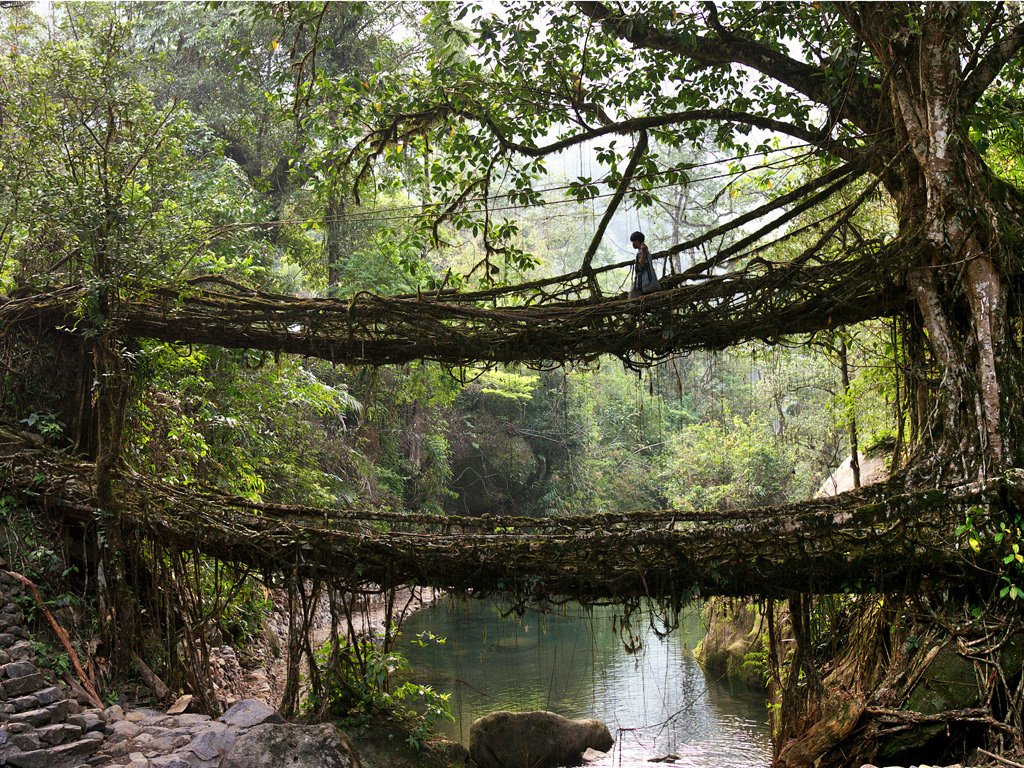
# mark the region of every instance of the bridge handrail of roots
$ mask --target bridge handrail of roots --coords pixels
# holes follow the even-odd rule
[[[129,529],[165,544],[276,572],[299,568],[302,572],[379,585],[416,584],[477,593],[500,591],[532,599],[572,598],[586,601],[721,594],[774,596],[792,591],[830,593],[904,588],[924,580],[955,585],[993,565],[971,551],[958,548],[955,530],[969,507],[999,509],[1003,497],[1024,497],[1024,472],[969,486],[908,492],[891,483],[837,496],[777,507],[705,515],[667,510],[549,518],[503,516],[447,517],[376,510],[322,508],[253,502],[214,491],[170,486],[125,469],[116,482],[120,519]],[[28,496],[65,515],[88,520],[101,519],[92,484],[94,466],[30,442],[11,428],[0,429],[0,478],[6,492]]]
[[[720,349],[750,340],[769,340],[826,329],[894,313],[905,306],[906,296],[885,265],[905,256],[905,247],[881,246],[872,252],[845,260],[816,263],[799,260],[781,265],[755,260],[741,270],[689,282],[680,275],[666,277],[663,290],[638,299],[581,297],[580,274],[567,275],[557,288],[545,287],[547,300],[541,303],[527,283],[518,294],[497,289],[489,302],[487,292],[440,297],[429,293],[391,297],[362,293],[348,299],[284,296],[248,289],[221,278],[205,278],[178,289],[160,288],[108,297],[109,317],[94,320],[86,309],[91,295],[77,286],[13,299],[0,304],[0,331],[28,321],[67,327],[85,326],[99,322],[121,334],[184,343],[202,343],[313,356],[337,363],[378,365],[431,359],[445,364],[589,362],[604,354],[616,355],[630,365],[643,366],[677,353],[698,349]]]

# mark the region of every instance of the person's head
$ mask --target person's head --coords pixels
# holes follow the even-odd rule
[[[643,233],[639,231],[634,231],[630,236],[630,240],[633,248],[640,248],[645,242],[645,237]]]

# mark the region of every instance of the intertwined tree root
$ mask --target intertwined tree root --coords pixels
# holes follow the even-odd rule
[[[750,340],[771,340],[833,328],[891,314],[905,306],[905,292],[892,282],[887,264],[903,251],[882,248],[870,256],[824,264],[754,262],[741,270],[688,282],[680,274],[663,279],[664,290],[639,298],[569,298],[585,294],[585,281],[573,274],[553,286],[545,282],[469,294],[423,294],[388,297],[362,293],[350,299],[293,297],[251,290],[219,278],[198,279],[180,289],[135,290],[110,303],[108,317],[92,318],[88,291],[73,287],[13,299],[0,304],[0,331],[29,322],[72,328],[102,327],[121,335],[313,356],[337,363],[379,365],[429,359],[450,365],[519,362],[543,366],[558,362],[590,362],[605,354],[615,355],[636,368],[691,349],[721,349]]]
[[[716,514],[658,511],[545,518],[507,517],[441,517],[362,508],[330,509],[254,502],[213,491],[167,485],[124,468],[115,479],[118,510],[100,510],[94,497],[93,465],[34,443],[10,429],[0,431],[0,475],[5,491],[67,516],[88,520],[118,519],[122,525],[162,544],[248,564],[270,573],[299,569],[310,576],[327,576],[354,584],[413,584],[480,593],[500,591],[542,601],[569,597],[588,602],[653,597],[684,601],[699,594],[781,596],[791,592],[826,593],[898,590],[923,581],[963,586],[987,580],[990,556],[959,545],[958,528],[971,508],[977,527],[998,516],[1024,489],[1021,472],[983,483],[940,489],[905,491],[891,483],[833,497],[775,507]]]

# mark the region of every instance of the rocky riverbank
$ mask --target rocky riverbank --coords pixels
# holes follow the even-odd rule
[[[170,714],[142,707],[127,712],[115,705],[104,710],[86,709],[60,720],[55,707],[45,710],[50,721],[43,723],[42,710],[30,720],[15,714],[0,725],[0,765],[15,768],[104,768],[123,765],[129,768],[262,768],[287,765],[293,768],[376,768],[467,765],[468,757],[463,747],[441,742],[414,756],[400,743],[387,750],[367,739],[361,744],[332,724],[307,725],[286,723],[271,706],[256,700],[242,700],[216,719],[200,714]],[[74,709],[74,703],[62,698],[63,707]]]
[[[272,696],[272,682],[276,677],[274,666],[243,672],[233,651],[226,645],[216,654],[214,676],[218,683],[218,699],[230,706],[219,718],[187,712],[190,697],[184,697],[167,711],[116,705],[104,708],[69,677],[66,683],[41,665],[21,607],[27,596],[18,578],[0,570],[0,766],[14,768],[106,768],[113,765],[134,768],[263,768],[285,764],[293,768],[444,768],[468,763],[468,752],[459,745],[439,741],[413,754],[394,725],[383,723],[370,734],[351,736],[332,724],[313,725],[286,723],[268,701],[237,696],[254,687],[257,695]],[[371,611],[365,630],[374,630]]]
[[[42,663],[37,654],[40,644],[33,642],[21,607],[32,603],[18,579],[0,570],[0,766],[15,768],[104,768],[123,765],[132,768],[262,768],[285,765],[295,768],[445,768],[471,765],[466,748],[442,741],[415,753],[405,744],[405,735],[392,723],[380,723],[362,733],[348,733],[332,724],[285,723],[270,702],[249,697],[234,700],[220,718],[188,712],[188,696],[165,711],[145,707],[101,706],[69,676],[62,680]],[[981,755],[973,767],[1002,765]],[[221,688],[224,697],[233,697],[246,686]],[[861,768],[898,768],[887,763]],[[674,761],[667,756],[659,762],[670,766]],[[269,693],[269,686],[260,688],[260,693]]]
[[[286,592],[282,590],[268,592],[272,608],[264,623],[262,636],[241,654],[228,644],[215,644],[210,650],[211,678],[215,700],[222,709],[226,709],[238,701],[248,698],[258,699],[273,705],[281,701],[287,675],[286,650],[288,644],[289,622]],[[364,597],[353,617],[353,627],[358,636],[383,635],[388,613],[387,607],[381,597]],[[401,620],[411,613],[434,603],[444,593],[430,588],[400,589],[394,600],[401,608]],[[311,629],[314,647],[329,640],[331,628],[330,612],[326,597],[322,597],[314,614]]]

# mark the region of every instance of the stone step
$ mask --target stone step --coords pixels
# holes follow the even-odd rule
[[[36,734],[35,728],[24,732],[10,735],[9,742],[17,751],[30,751],[44,748],[43,740]]]
[[[7,756],[7,765],[17,768],[60,768],[77,765],[97,751],[102,743],[102,735],[95,736],[91,734],[75,741],[45,748],[27,751],[15,751]]]
[[[67,698],[66,693],[59,687],[55,686],[51,686],[35,691],[33,695],[38,699],[41,705],[46,706]]]
[[[15,678],[4,680],[0,685],[7,697],[13,697],[22,695],[32,693],[43,688],[49,687],[49,683],[42,674],[37,672],[37,673]]]
[[[63,723],[68,720],[70,709],[70,701],[62,700],[47,706],[9,714],[7,719],[8,723],[27,723],[33,726],[40,726],[52,723]],[[99,726],[83,727],[82,730],[97,730],[102,729],[104,723],[100,722]]]
[[[45,708],[37,708],[16,713],[9,716],[8,721],[14,723],[27,723],[35,727],[45,725],[51,722],[51,714],[49,710]]]
[[[35,652],[30,642],[25,639],[20,639],[7,649],[11,660],[20,661],[30,660],[35,658]]]
[[[78,726],[66,723],[57,723],[39,727],[35,732],[44,743],[52,745],[57,745],[79,739],[83,736],[83,730]]]
[[[22,712],[33,709],[39,708],[41,704],[40,700],[34,695],[30,694],[9,699],[7,703],[14,708],[15,712]]]
[[[13,678],[19,678],[34,674],[38,672],[37,666],[29,661],[12,661],[0,667],[0,677]]]

